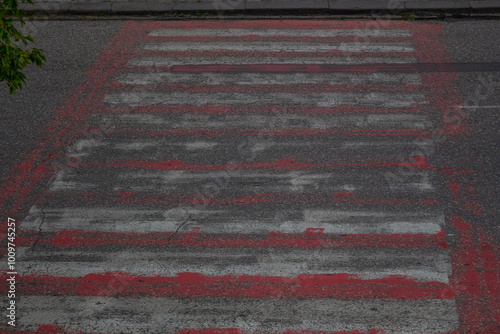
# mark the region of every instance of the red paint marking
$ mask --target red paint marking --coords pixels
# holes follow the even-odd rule
[[[144,31],[138,31],[135,23],[128,23],[119,31],[97,58],[87,73],[89,80],[66,97],[62,104],[62,108],[55,110],[46,126],[40,131],[41,137],[34,150],[24,157],[20,161],[0,186],[0,211],[11,217],[16,217],[18,212],[27,210],[36,199],[40,197],[43,191],[37,187],[46,183],[57,168],[53,164],[55,158],[59,157],[64,148],[69,146],[75,141],[74,130],[82,126],[88,119],[100,100],[96,97],[104,94],[102,87],[105,81],[119,66],[124,65],[120,58],[119,50],[129,48]],[[1,222],[0,229],[6,230],[6,223]]]
[[[477,200],[476,190],[474,185],[459,181],[456,179],[458,178],[451,174],[450,181],[448,184],[448,188],[452,195],[454,203],[461,208],[474,215],[483,215],[483,207],[481,203]]]
[[[186,328],[177,332],[177,334],[257,334],[258,332],[244,330],[237,328],[206,328],[202,329]],[[39,327],[36,332],[8,332],[11,334],[84,334],[88,332],[70,331],[61,326],[55,325],[44,325]],[[385,334],[386,332],[380,329],[372,329],[367,332],[363,331],[361,332],[357,330],[351,331],[334,332],[299,330],[289,330],[279,333],[284,334]],[[91,332],[94,334],[105,334],[103,333]]]
[[[333,194],[334,198],[340,198],[351,197],[355,194],[354,193],[348,192],[337,192]]]
[[[227,105],[221,106],[212,105],[194,106],[189,105],[171,106],[166,106],[145,106],[123,107],[117,107],[101,106],[98,110],[99,113],[113,114],[132,113],[166,113],[164,114],[176,113],[187,114],[185,113],[200,114],[274,114],[278,115],[299,114],[321,115],[340,114],[350,114],[354,113],[369,114],[413,113],[422,113],[422,106],[418,105],[408,108],[399,108],[391,109],[367,106],[362,106],[344,105],[332,107],[285,106],[275,105],[249,106],[231,106]]]
[[[486,300],[484,303],[486,309],[485,322],[487,328],[500,329],[500,255],[498,244],[493,238],[492,234],[487,234],[480,230],[478,236],[478,242],[480,246],[480,257],[482,270],[481,275],[482,282],[481,287],[483,296]]]
[[[236,328],[207,328],[203,329],[183,329],[177,332],[177,334],[257,334],[258,332],[243,330]],[[88,332],[70,331],[59,325],[43,325],[45,326],[40,326],[36,332],[8,332],[11,334],[84,334]],[[385,334],[386,332],[380,329],[372,329],[367,332],[355,330],[353,331],[337,331],[333,332],[321,331],[297,330],[289,330],[279,333],[284,334]],[[103,333],[91,332],[94,334],[105,334]]]
[[[248,331],[245,331],[238,328],[208,328],[206,329],[184,329],[177,332],[176,334],[239,334],[248,333]]]
[[[16,334],[83,334],[83,332],[77,331],[70,331],[66,329],[62,326],[56,325],[43,325],[38,328],[36,332],[24,332],[26,331],[20,332],[7,332],[5,333]]]
[[[183,329],[175,334],[256,334],[261,332],[256,332],[252,331],[242,330],[238,328],[210,328],[206,329]],[[278,333],[283,334],[385,334],[386,332],[380,329],[372,329],[368,331],[369,332],[356,330],[352,331],[337,331],[333,332],[323,331],[297,330],[288,330]],[[277,334],[278,332],[274,333]]]
[[[382,204],[401,205],[405,204],[426,205],[431,205],[440,203],[439,199],[417,200],[413,200],[391,199],[347,199],[335,198],[332,202],[341,203],[352,203],[375,204]]]
[[[491,292],[498,291],[498,274],[499,270],[498,257],[492,250],[496,247],[492,244],[478,232],[479,228],[471,225],[455,213],[448,222],[459,232],[459,238],[452,248],[451,256],[453,269],[452,286],[456,292],[457,308],[459,314],[460,332],[467,333],[496,333],[492,330],[497,330],[500,323],[499,313],[498,294],[491,298],[489,297]],[[494,270],[485,270],[485,263]],[[490,287],[494,290],[489,291]]]
[[[451,243],[452,285],[456,292],[457,307],[459,318],[459,328],[455,333],[499,333],[500,323],[497,310],[499,309],[498,299],[488,300],[489,290],[485,286],[498,285],[498,277],[489,273],[485,275],[482,266],[491,255],[477,250],[480,246],[477,229],[459,216],[454,213],[448,222],[458,231],[458,241]],[[442,124],[439,134],[454,136],[472,133],[466,122],[466,112],[457,107],[464,104],[456,85],[459,81],[457,73],[439,73],[441,74],[421,73],[422,83],[429,95],[427,99],[441,112]],[[425,26],[412,28],[415,48],[420,62],[438,62],[445,63],[453,61],[446,44],[442,24],[430,24]],[[456,205],[474,215],[482,214],[482,206],[475,200],[469,185],[457,182],[457,176],[461,173],[468,173],[472,171],[455,172],[450,169],[451,180],[448,185]],[[496,273],[500,272],[497,267]]]
[[[470,133],[471,129],[466,123],[466,112],[457,107],[465,104],[456,86],[459,81],[458,76],[456,72],[447,72],[445,73],[421,73],[422,84],[428,94],[426,96],[431,105],[436,108],[441,112],[442,120],[442,128],[438,133],[449,136],[453,136]],[[445,63],[454,62],[448,50],[446,42],[444,38],[443,24],[430,24],[423,26],[413,26],[412,31],[417,58],[421,62]]]
[[[157,297],[180,298],[285,298],[290,299],[313,298],[368,299],[380,298],[385,299],[451,299],[455,296],[446,284],[437,282],[420,282],[403,276],[395,275],[378,279],[363,279],[356,275],[345,274],[315,275],[302,274],[293,278],[270,276],[227,275],[223,276],[208,276],[196,273],[181,273],[174,277],[157,276],[153,277],[132,275],[124,272],[110,272],[102,274],[89,274],[82,277],[63,277],[44,275],[18,276],[17,281],[18,287],[24,296],[32,295],[43,296],[93,296],[116,297]],[[1,275],[3,280],[7,275]]]
[[[243,330],[236,328],[207,328],[203,329],[183,329],[177,332],[177,334],[257,334],[258,332]],[[39,327],[36,332],[8,332],[11,334],[84,334],[88,332],[70,331],[59,325],[44,325]],[[353,331],[337,331],[333,332],[321,331],[297,330],[289,330],[279,333],[284,334],[383,334],[387,332],[379,329],[372,329],[367,332],[355,330]],[[105,334],[103,333],[91,332],[94,334]]]
[[[327,248],[369,248],[378,247],[404,249],[434,247],[446,249],[447,245],[444,231],[434,234],[343,234],[329,235],[312,231],[307,231],[301,234],[271,232],[266,235],[234,234],[217,235],[213,234],[201,234],[202,228],[198,228],[188,233],[143,233],[121,232],[98,232],[75,230],[66,230],[51,234],[45,234],[43,238],[37,236],[17,238],[20,247],[31,247],[35,244],[57,247],[89,247],[109,245],[128,245],[132,246],[151,245],[176,245],[186,247],[233,247],[256,248],[302,248],[306,249]]]

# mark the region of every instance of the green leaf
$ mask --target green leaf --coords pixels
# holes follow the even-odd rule
[[[24,34],[17,29],[14,24],[14,19],[18,20],[21,26],[25,25],[25,12],[18,7],[19,3],[17,0],[0,0],[0,81],[5,81],[9,90],[9,94],[15,94],[16,90],[22,89],[22,84],[25,83],[26,77],[22,71],[30,64],[34,64],[41,67],[46,59],[43,49],[31,48],[24,49],[11,41],[20,42],[26,47],[30,42],[34,44],[34,38],[28,34]],[[33,4],[33,0],[21,0],[22,3],[28,3]]]

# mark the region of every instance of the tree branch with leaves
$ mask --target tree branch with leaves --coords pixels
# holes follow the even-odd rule
[[[24,18],[26,14],[25,11],[19,9],[19,2],[16,0],[0,0],[0,81],[6,81],[10,94],[14,94],[17,89],[22,89],[22,84],[25,83],[26,77],[22,71],[30,64],[34,64],[41,67],[46,59],[42,49],[34,48],[23,49],[22,46],[27,46],[29,42],[34,42],[33,37],[28,34],[24,34],[15,27],[17,21],[22,28],[26,23]],[[33,4],[33,0],[22,0],[22,3],[28,3]]]

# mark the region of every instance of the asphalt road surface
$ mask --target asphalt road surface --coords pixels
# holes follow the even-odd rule
[[[498,192],[498,140],[500,25],[494,21],[431,22],[284,20],[280,21],[219,21],[135,22],[97,21],[43,22],[31,29],[50,60],[44,69],[30,69],[26,88],[13,98],[1,91],[1,186],[2,234],[15,222],[15,261],[8,260],[7,234],[2,237],[2,280],[14,278],[17,284],[1,286],[4,330],[26,333],[235,333],[239,332],[432,333],[499,333]],[[8,325],[9,306],[15,301],[15,328]],[[17,298],[7,297],[14,288]]]

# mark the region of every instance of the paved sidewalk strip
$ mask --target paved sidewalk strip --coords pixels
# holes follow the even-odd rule
[[[292,14],[304,15],[325,14],[353,14],[358,13],[376,15],[388,14],[399,15],[405,12],[426,12],[434,15],[439,13],[462,14],[466,15],[478,13],[498,13],[500,6],[500,0],[348,0],[216,0],[154,0],[136,1],[118,0],[110,1],[88,0],[79,1],[69,0],[35,0],[35,5],[21,4],[21,8],[29,11],[43,13],[57,13],[102,15],[103,13],[114,14],[127,14],[131,15],[144,14],[173,14],[177,16],[183,13],[199,16],[236,14],[257,15],[269,15]]]

